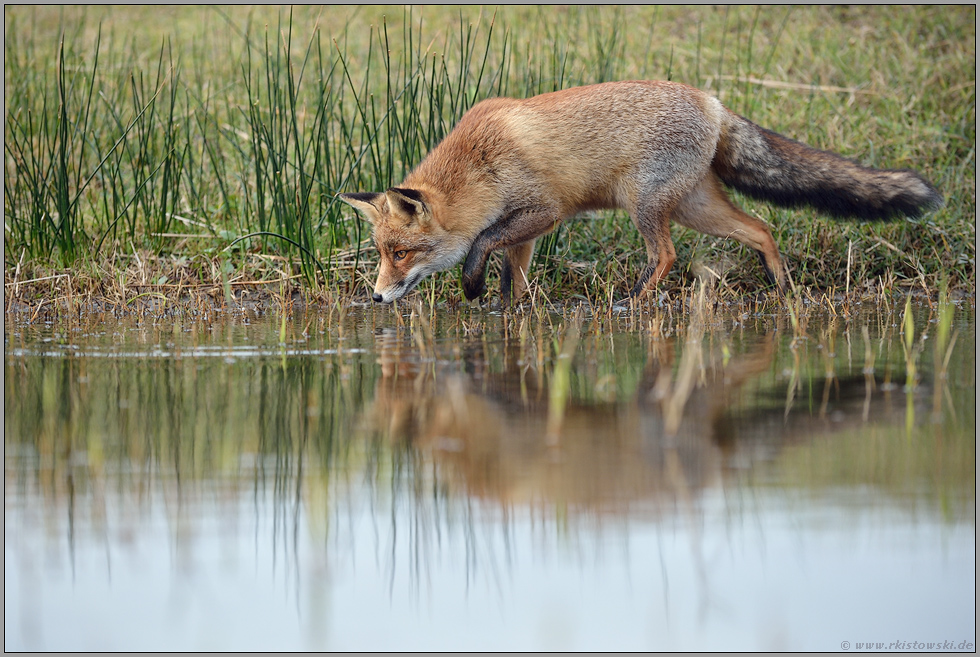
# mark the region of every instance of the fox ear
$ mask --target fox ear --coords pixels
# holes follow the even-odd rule
[[[387,190],[386,195],[391,205],[398,208],[419,223],[423,228],[427,226],[431,220],[432,216],[430,207],[426,200],[425,196],[421,191],[407,188],[396,188],[394,187]]]
[[[373,224],[381,217],[381,209],[385,202],[385,195],[381,193],[367,192],[365,193],[344,193],[336,195],[340,200],[350,205],[357,210],[366,221]]]

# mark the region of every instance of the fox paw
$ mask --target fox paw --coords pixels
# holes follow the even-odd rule
[[[467,300],[473,300],[481,296],[485,293],[486,289],[485,279],[482,276],[478,277],[468,277],[464,276],[462,281],[464,296],[465,294]]]

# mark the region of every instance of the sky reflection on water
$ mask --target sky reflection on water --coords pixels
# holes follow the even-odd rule
[[[104,328],[31,325],[7,316],[5,354],[5,646],[8,650],[387,649],[840,649],[842,641],[975,640],[975,322],[972,308],[960,308],[956,357],[940,380],[929,335],[917,355],[918,386],[904,390],[907,361],[896,318],[879,310],[846,321],[814,313],[802,335],[777,316],[727,319],[659,317],[630,326],[596,318],[423,315],[370,311],[342,317],[295,316],[281,345],[277,318],[214,324],[102,320]],[[932,318],[920,308],[919,334]]]

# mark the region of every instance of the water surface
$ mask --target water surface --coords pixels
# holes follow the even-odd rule
[[[398,308],[311,309],[282,318],[275,312],[227,312],[201,319],[178,313],[117,317],[104,313],[45,322],[17,312],[4,317],[5,645],[6,650],[128,650],[793,649],[860,650],[865,642],[975,642],[975,311],[971,303],[956,306],[951,331],[942,335],[937,307],[915,307],[913,339],[906,342],[901,307],[809,308],[793,322],[788,315],[714,311],[607,317],[539,312],[524,314]]]

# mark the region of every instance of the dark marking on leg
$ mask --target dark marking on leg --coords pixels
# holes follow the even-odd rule
[[[464,263],[462,277],[462,283],[464,294],[468,300],[473,300],[483,295],[486,290],[485,275],[486,262],[490,252],[475,243],[469,252]]]
[[[658,265],[657,261],[650,261],[642,271],[637,281],[629,294],[630,297],[637,298],[643,294],[650,279],[655,276]]]
[[[508,286],[508,293],[504,295],[505,301],[513,290],[523,291],[523,278],[515,286],[514,276],[522,276],[520,268],[526,269],[533,247],[533,241],[538,237],[552,230],[558,222],[557,213],[546,209],[525,209],[516,211],[493,224],[480,233],[472,244],[463,266],[463,286],[465,295],[471,300],[485,293],[485,267],[490,254],[493,250],[508,249],[504,262],[505,270],[502,274],[502,288],[505,281]]]

